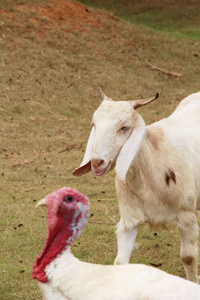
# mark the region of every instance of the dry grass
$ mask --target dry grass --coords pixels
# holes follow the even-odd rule
[[[119,220],[118,207],[114,189],[114,171],[100,178],[95,178],[91,173],[81,178],[73,178],[71,172],[81,161],[90,129],[90,120],[93,112],[101,100],[97,91],[98,86],[115,99],[132,99],[153,96],[158,90],[161,99],[140,111],[148,124],[168,115],[182,98],[199,90],[199,70],[200,45],[196,41],[179,39],[149,30],[142,30],[132,26],[102,11],[90,9],[74,2],[62,1],[56,3],[45,1],[42,7],[30,5],[36,1],[29,1],[29,5],[14,6],[10,1],[9,12],[2,3],[0,14],[0,38],[1,42],[0,53],[0,99],[1,103],[0,116],[1,145],[0,150],[1,172],[1,209],[0,227],[1,231],[1,277],[0,298],[4,300],[25,299],[40,299],[36,282],[30,279],[32,264],[42,248],[46,234],[46,210],[35,210],[35,202],[55,189],[64,186],[73,186],[91,197],[91,217],[87,228],[72,248],[77,257],[95,263],[112,264],[116,253],[115,226],[111,224]],[[138,240],[141,244],[141,248],[133,253],[131,262],[162,264],[159,268],[184,277],[184,271],[179,259],[179,241],[177,229],[172,226],[171,230],[154,235],[154,232],[141,228]],[[181,77],[176,78],[151,69],[146,62],[171,71],[181,73]],[[71,10],[72,15],[65,16]]]

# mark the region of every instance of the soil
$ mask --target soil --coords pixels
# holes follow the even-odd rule
[[[67,0],[57,0],[49,2],[47,6],[29,5],[18,5],[14,7],[13,11],[7,11],[0,9],[0,16],[4,17],[12,21],[13,25],[21,28],[24,27],[25,31],[29,30],[33,31],[38,36],[43,38],[48,32],[51,26],[57,26],[66,32],[78,32],[82,31],[89,32],[93,30],[102,27],[100,19],[103,14],[103,19],[117,19],[109,14],[105,12],[96,10],[95,12],[81,4],[76,2],[72,2]]]

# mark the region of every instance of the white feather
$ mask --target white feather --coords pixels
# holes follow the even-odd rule
[[[126,300],[200,300],[200,286],[196,284],[177,277],[155,268],[148,266],[137,264],[108,266],[98,265],[82,262],[75,258],[69,249],[53,261],[46,269],[46,273],[49,279],[47,284],[40,284],[40,285],[47,300]]]

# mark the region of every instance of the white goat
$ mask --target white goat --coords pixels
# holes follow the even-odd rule
[[[76,176],[80,176],[88,172],[92,169],[96,175],[103,175],[116,165],[116,189],[119,205],[121,218],[117,230],[118,253],[114,264],[124,264],[129,262],[138,230],[138,224],[147,223],[154,226],[163,225],[176,221],[180,232],[181,244],[180,255],[185,268],[187,279],[198,283],[198,226],[195,214],[195,209],[200,209],[200,93],[193,94],[182,100],[176,110],[167,118],[147,126],[141,116],[136,112],[137,108],[156,99],[158,94],[153,98],[147,100],[121,101],[116,102],[106,96],[100,91],[104,100],[93,115],[93,127],[88,142],[85,155],[82,164],[72,173]]]

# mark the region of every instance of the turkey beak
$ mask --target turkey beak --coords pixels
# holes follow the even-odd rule
[[[42,206],[46,206],[46,198],[44,198],[40,200],[36,205],[36,207]]]

